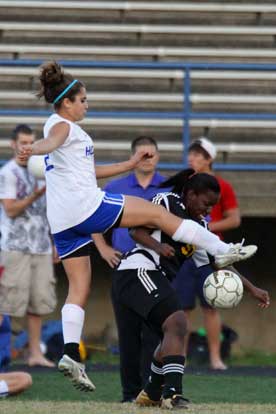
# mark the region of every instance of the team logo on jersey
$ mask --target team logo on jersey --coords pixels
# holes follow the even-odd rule
[[[94,153],[94,148],[91,144],[90,146],[86,146],[85,149],[85,155],[88,156],[92,156]]]
[[[181,252],[185,257],[189,257],[192,256],[195,251],[195,246],[193,245],[187,244],[181,247]]]

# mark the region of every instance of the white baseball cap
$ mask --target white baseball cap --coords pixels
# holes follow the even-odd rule
[[[189,148],[189,150],[192,150],[194,145],[197,145],[203,148],[212,159],[215,159],[217,154],[217,151],[215,146],[211,141],[204,137],[199,137],[198,139],[194,140],[191,144]]]

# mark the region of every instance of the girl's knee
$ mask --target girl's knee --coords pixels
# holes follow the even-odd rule
[[[152,219],[154,223],[152,223],[159,227],[161,223],[167,219],[167,216],[168,212],[164,206],[160,205],[154,205],[153,214]]]
[[[9,373],[3,374],[3,378],[6,382],[9,388],[9,393],[12,394],[10,395],[19,393],[25,390],[31,386],[32,384],[32,379],[31,375],[25,372],[17,371],[13,372]]]
[[[13,379],[14,381],[17,385],[20,390],[24,390],[28,388],[32,385],[32,378],[30,374],[25,372],[14,372],[15,376]]]
[[[82,286],[81,284],[70,284],[69,289],[67,300],[69,303],[73,303],[78,305],[82,307],[86,304],[90,294],[90,286],[86,285]]]
[[[21,378],[22,386],[23,389],[25,389],[29,388],[32,384],[32,378],[30,374],[26,373],[21,373],[23,374]]]

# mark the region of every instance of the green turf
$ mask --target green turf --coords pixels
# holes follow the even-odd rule
[[[244,352],[237,354],[232,354],[230,358],[225,361],[229,366],[276,366],[276,353],[266,353],[262,351],[250,350],[244,350]],[[89,359],[94,363],[102,363],[112,365],[119,365],[119,356],[113,354],[109,352],[105,352],[93,351],[91,354]],[[208,366],[208,362],[206,362],[205,366]]]
[[[274,353],[266,353],[262,351],[250,350],[246,350],[240,354],[231,356],[231,358],[226,362],[231,366],[235,366],[237,365],[242,366],[276,366],[276,354]]]
[[[184,382],[184,387],[185,393],[195,404],[204,403],[240,403],[276,404],[276,382],[275,378],[265,377],[234,377],[226,376],[186,375]],[[76,391],[67,379],[57,372],[49,373],[33,374],[33,378],[34,382],[32,388],[28,390],[24,393],[14,398],[15,400],[60,401],[82,401],[115,402],[120,400],[121,394],[119,380],[119,374],[116,372],[100,372],[90,373],[91,377],[97,386],[96,392],[87,394]]]
[[[90,401],[66,402],[30,401],[17,401],[9,399],[10,400],[1,401],[0,406],[1,414],[51,414],[55,413],[66,414],[162,414],[169,413],[169,411],[162,410],[158,407],[150,408],[146,407],[142,408],[132,404],[109,403]],[[177,410],[177,414],[275,414],[275,410],[276,406],[271,404],[266,404],[262,405],[256,404],[232,404],[215,403],[211,404],[190,404],[188,412],[187,409]]]

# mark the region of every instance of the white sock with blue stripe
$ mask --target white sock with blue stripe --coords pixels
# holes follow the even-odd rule
[[[7,383],[5,380],[0,380],[0,398],[3,397],[4,397],[8,396],[9,392],[8,384]]]

